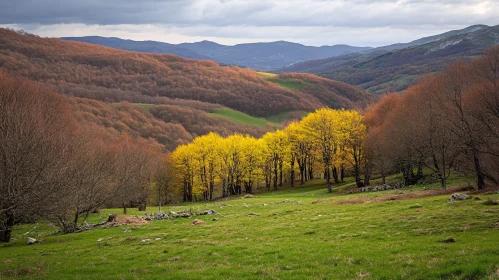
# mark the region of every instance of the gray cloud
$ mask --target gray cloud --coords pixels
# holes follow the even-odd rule
[[[132,39],[140,37],[134,30],[137,26],[149,30],[153,26],[158,34],[170,34],[170,38],[214,38],[226,42],[239,42],[238,39],[265,40],[293,38],[297,41],[316,45],[324,43],[325,39],[319,32],[347,39],[348,30],[357,36],[365,34],[366,39],[352,37],[347,41],[337,43],[363,43],[380,44],[401,41],[381,34],[378,39],[367,32],[376,32],[391,31],[404,39],[412,39],[402,35],[401,29],[413,34],[431,35],[437,30],[446,30],[480,23],[494,25],[499,23],[499,0],[442,0],[400,0],[396,1],[384,0],[276,0],[272,1],[238,0],[108,0],[65,1],[49,0],[0,0],[0,24],[20,26],[29,30],[38,31],[47,36],[57,36],[70,27],[103,32],[109,35],[114,28],[114,34],[125,33]],[[52,27],[52,34],[46,27]],[[154,40],[161,35],[149,39]]]

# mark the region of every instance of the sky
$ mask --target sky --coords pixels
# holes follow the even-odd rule
[[[94,35],[137,40],[151,40],[172,43],[193,42],[208,40],[227,45],[255,42],[266,42],[283,40],[316,46],[342,44],[374,47],[396,43],[408,42],[423,37],[478,24],[495,25],[499,24],[499,0],[480,1],[476,0],[400,0],[396,1],[384,0],[194,0],[15,0],[0,0],[0,26],[23,30],[45,37],[84,36]]]

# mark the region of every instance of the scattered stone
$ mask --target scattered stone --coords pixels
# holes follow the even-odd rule
[[[469,195],[457,193],[453,193],[455,194],[452,194],[448,200],[448,202],[458,201],[463,200],[470,199],[471,197]]]
[[[205,224],[205,222],[201,220],[197,219],[195,219],[192,223],[192,225],[200,225]]]
[[[38,243],[41,242],[33,238],[29,237],[27,243],[29,245],[36,244],[34,243]]]
[[[242,205],[246,208],[250,207],[248,205],[244,204]]]
[[[143,243],[148,242],[152,240],[150,239],[144,239],[140,241]]]
[[[207,210],[205,211],[199,212],[198,215],[213,215],[218,213],[214,210]]]
[[[161,238],[156,238],[153,240],[157,241],[161,240]]]
[[[96,241],[101,242],[105,239],[101,238],[100,238]]]
[[[499,202],[489,199],[486,201],[482,203],[485,205],[498,205],[499,203]]]
[[[301,201],[297,201],[299,202],[296,204],[301,205],[303,204]]]
[[[254,196],[250,194],[247,194],[242,197],[243,199],[248,198],[254,198]]]
[[[177,212],[171,211],[170,214],[171,217],[176,218],[190,218],[191,216],[191,214],[186,211],[181,212]]]
[[[444,240],[438,241],[441,243],[455,243],[456,241],[455,239],[451,237],[452,238],[449,238]]]
[[[126,228],[126,230],[125,228],[123,232],[126,233],[133,231],[132,230],[128,228]]]
[[[162,219],[169,219],[170,217],[165,213],[161,211],[157,213],[155,217],[155,219],[159,220]]]
[[[264,203],[264,204],[261,205],[266,206],[268,205]]]

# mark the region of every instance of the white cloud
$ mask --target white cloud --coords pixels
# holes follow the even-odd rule
[[[0,24],[12,24],[42,36],[76,36],[91,35],[112,36],[140,40],[155,40],[173,43],[210,40],[225,44],[248,42],[286,40],[312,45],[334,44],[343,43],[354,45],[365,45],[376,46],[399,42],[405,42],[425,36],[480,23],[494,25],[499,23],[499,0],[480,1],[476,0],[439,1],[433,0],[370,0],[283,0],[265,1],[243,0],[171,0],[167,1],[153,0],[134,1],[130,0],[108,0],[66,1],[44,0],[33,1],[23,0],[2,4],[0,0]]]

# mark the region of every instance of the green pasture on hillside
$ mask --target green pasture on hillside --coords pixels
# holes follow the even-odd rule
[[[180,204],[163,207],[164,211],[189,210],[195,212],[210,209],[216,210],[219,214],[150,222],[145,224],[104,228],[70,235],[49,235],[56,230],[42,220],[32,233],[25,235],[34,225],[16,226],[11,243],[0,245],[0,279],[35,279],[499,279],[499,205],[485,205],[486,200],[498,201],[499,194],[480,194],[469,200],[449,203],[447,199],[450,195],[422,196],[429,189],[439,189],[438,184],[420,185],[398,190],[351,194],[327,193],[323,180],[313,180],[303,186],[287,187],[278,191],[261,191],[252,198],[235,197],[226,201]],[[103,221],[109,213],[120,213],[122,209],[106,209],[90,217],[90,222]],[[450,180],[450,185],[466,185],[468,178],[456,176]],[[346,190],[354,187],[350,177],[347,183],[335,185],[334,190]],[[42,244],[26,245],[28,235],[43,240]],[[202,219],[206,225],[191,225],[194,218]],[[144,215],[134,209],[128,215]],[[157,207],[149,207],[147,212],[157,212]],[[423,197],[407,199],[409,194]],[[456,242],[445,242],[451,238]]]

